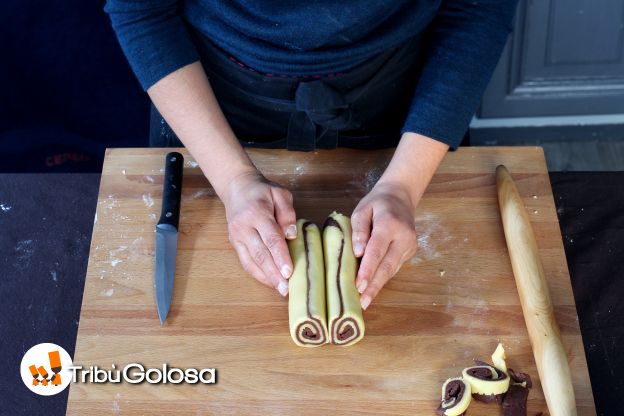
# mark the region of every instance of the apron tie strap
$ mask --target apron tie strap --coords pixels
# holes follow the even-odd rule
[[[316,146],[317,139],[328,131],[337,131],[348,126],[352,117],[350,106],[343,95],[321,80],[314,81],[299,83],[295,92],[295,107],[296,111],[292,114],[289,122],[287,146],[289,150],[313,150]],[[317,134],[317,130],[321,130],[321,134]]]

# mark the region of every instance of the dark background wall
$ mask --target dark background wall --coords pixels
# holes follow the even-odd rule
[[[103,12],[104,0],[1,0],[0,8],[0,172],[41,171],[99,171],[105,147],[146,146],[148,142],[149,110],[148,98],[135,79],[116,40],[107,15]]]

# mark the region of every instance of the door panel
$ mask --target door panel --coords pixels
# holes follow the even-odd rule
[[[477,118],[482,119],[524,117],[539,117],[608,114],[624,114],[624,0],[521,0],[516,18],[515,29],[505,49],[491,82],[486,91]]]

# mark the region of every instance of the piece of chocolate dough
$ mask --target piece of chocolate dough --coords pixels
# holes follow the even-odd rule
[[[529,392],[528,388],[523,387],[520,385],[512,384],[506,394],[502,404],[503,408],[503,416],[527,416],[527,400]]]

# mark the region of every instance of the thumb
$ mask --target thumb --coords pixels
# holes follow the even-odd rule
[[[294,239],[297,233],[296,216],[293,206],[293,200],[292,193],[287,189],[280,187],[271,187],[271,192],[274,204],[274,212],[276,221],[287,239]]]
[[[372,221],[372,206],[368,203],[363,205],[358,205],[351,216],[352,232],[352,238],[353,250],[356,257],[362,257],[367,243],[370,238]]]

